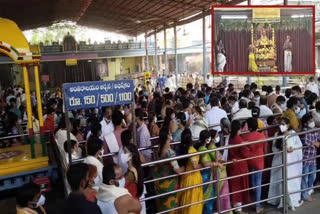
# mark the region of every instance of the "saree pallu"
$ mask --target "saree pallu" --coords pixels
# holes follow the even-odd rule
[[[158,181],[154,182],[154,186],[156,194],[160,194],[173,191],[179,189],[179,185],[177,176],[173,178],[171,178]],[[178,197],[176,193],[156,199],[156,203],[157,209],[159,212],[178,207]],[[153,176],[155,178],[159,178],[167,176],[174,175],[175,173],[170,163],[167,163],[159,165],[154,169]],[[173,211],[168,213],[172,214],[174,214],[177,212],[175,211]]]

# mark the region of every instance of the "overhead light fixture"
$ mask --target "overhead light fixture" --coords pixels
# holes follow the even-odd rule
[[[292,15],[291,18],[299,18],[312,17],[312,15],[302,15],[294,14],[296,15]]]
[[[222,14],[221,19],[246,19],[249,18],[245,15],[223,15]]]

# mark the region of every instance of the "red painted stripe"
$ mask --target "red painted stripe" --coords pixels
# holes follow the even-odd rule
[[[0,48],[5,50],[10,53],[12,51],[10,49],[2,45],[0,45]]]
[[[33,129],[31,128],[29,128],[29,137],[33,137],[34,135]]]

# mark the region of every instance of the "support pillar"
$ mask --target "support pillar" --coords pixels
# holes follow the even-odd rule
[[[165,57],[164,55],[165,59],[165,74],[163,74],[168,76],[169,75],[168,68],[168,64],[167,49],[167,40],[166,31],[166,27],[164,24],[164,53]]]
[[[202,17],[203,24],[202,22],[203,28],[203,33],[202,31],[203,37],[203,69],[202,67],[203,71],[203,77],[205,81],[206,71],[206,28],[205,11],[203,11],[203,19]]]
[[[155,38],[155,70],[156,78],[158,78],[159,69],[158,64],[158,58],[157,54],[158,50],[157,43],[157,32],[155,28],[154,40]]]
[[[174,44],[175,50],[174,48],[175,52],[175,77],[176,85],[177,89],[179,87],[178,84],[178,61],[177,46],[177,31],[176,27],[177,27],[175,23],[174,30]]]
[[[287,87],[288,85],[288,81],[289,77],[285,76],[283,76],[282,85],[283,87]],[[284,0],[284,4],[283,2],[284,5],[288,5],[288,0]]]
[[[42,149],[42,155],[45,156],[46,156],[46,147],[44,135],[44,125],[42,108],[41,93],[40,83],[39,78],[39,63],[35,63],[34,65],[34,69],[35,85],[36,91],[37,107],[39,122],[40,129],[40,133],[39,133],[41,141]]]
[[[31,141],[30,144],[31,154],[31,158],[35,158],[35,144],[34,146],[35,141],[33,132],[32,113],[31,99],[29,82],[29,78],[28,74],[27,65],[25,64],[22,65],[23,69],[23,73],[25,89],[26,99],[27,113],[28,121],[29,137]]]
[[[247,79],[247,84],[249,84],[250,86],[251,82],[251,76],[248,76]],[[251,5],[251,0],[247,0],[247,4],[250,5]]]
[[[149,64],[148,49],[148,45],[147,36],[147,32],[145,32],[145,44],[146,58],[146,62],[145,60],[146,64],[146,71],[149,72]]]

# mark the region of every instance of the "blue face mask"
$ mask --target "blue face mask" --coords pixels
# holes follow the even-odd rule
[[[148,92],[144,92],[144,96],[148,96]]]
[[[302,119],[302,118],[306,113],[306,108],[303,109],[296,113],[298,118],[301,119]]]

